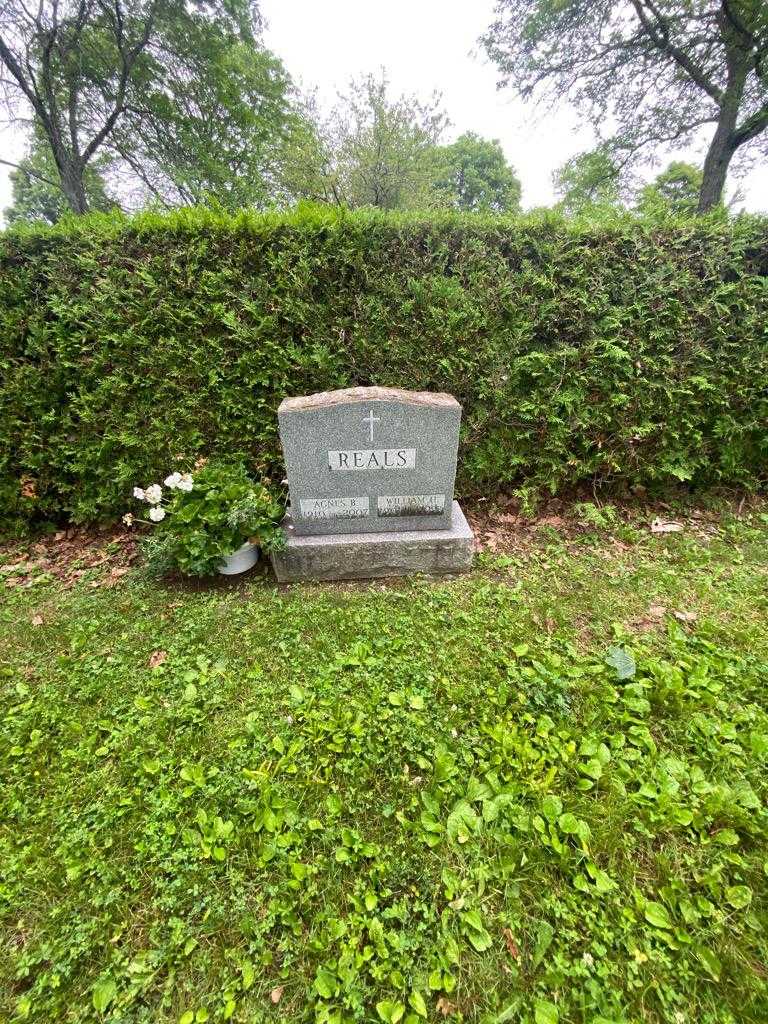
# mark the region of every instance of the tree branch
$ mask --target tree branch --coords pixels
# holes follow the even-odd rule
[[[670,40],[668,24],[653,3],[649,0],[648,6],[656,20],[654,25],[648,17],[643,4],[640,0],[632,0],[632,5],[635,10],[643,28],[650,39],[656,47],[669,55],[681,68],[687,72],[693,81],[719,105],[722,100],[722,92],[707,76],[702,69],[696,66],[689,56]]]
[[[0,36],[0,58],[8,69],[15,81],[37,113],[45,124],[45,111],[38,95],[26,79],[22,68],[11,49]]]
[[[750,141],[768,127],[768,104],[767,104],[747,118],[743,124],[734,131],[734,140],[736,148]]]
[[[147,44],[152,32],[157,5],[157,1],[151,5],[141,34],[135,45],[126,52],[124,48],[124,39],[122,17],[118,0],[115,5],[116,37],[118,49],[120,53],[122,66],[114,106],[101,129],[96,133],[85,149],[82,156],[83,164],[87,163],[112,130],[119,117],[125,110],[124,102],[131,71],[139,55]]]
[[[62,191],[60,182],[56,182],[42,175],[35,171],[18,164],[0,158],[0,164],[11,167],[28,176],[41,181],[55,188],[60,191]]]

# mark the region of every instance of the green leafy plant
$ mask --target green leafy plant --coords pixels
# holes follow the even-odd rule
[[[592,502],[583,502],[574,504],[574,513],[585,527],[593,527],[599,530],[606,530],[616,526],[618,519],[617,509],[609,504],[601,507]]]
[[[253,483],[242,465],[205,461],[195,472],[173,473],[165,478],[164,485],[154,484],[146,488],[134,487],[134,498],[149,504],[148,521],[156,525],[157,533],[147,538],[142,548],[148,570],[155,575],[175,569],[186,575],[202,576],[214,573],[224,558],[249,541],[268,551],[277,550],[284,542],[279,524],[284,512],[282,503],[264,483]],[[123,518],[127,525],[145,521],[128,512]]]

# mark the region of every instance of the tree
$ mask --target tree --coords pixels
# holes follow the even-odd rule
[[[228,210],[246,206],[265,207],[278,195],[287,140],[298,128],[298,118],[291,101],[292,83],[280,59],[251,41],[229,40],[214,25],[181,23],[176,29],[186,35],[175,47],[190,54],[189,61],[168,68],[164,80],[143,94],[141,106],[129,110],[114,134],[112,146],[139,179],[150,196],[166,205],[195,204],[213,199]]]
[[[337,172],[330,121],[323,118],[314,92],[301,97],[298,107],[295,129],[288,136],[284,147],[281,174],[281,183],[289,200],[308,200],[315,203],[341,205],[343,201],[338,189]]]
[[[467,211],[520,212],[521,186],[513,168],[507,163],[504,153],[498,140],[486,140],[471,132],[466,132],[450,145],[438,147],[434,156],[437,167],[434,186],[447,204],[460,210]]]
[[[439,97],[424,104],[411,95],[390,98],[387,77],[383,74],[379,77],[369,75],[351,83],[348,94],[342,95],[329,117],[322,119],[312,98],[305,108],[311,127],[304,130],[293,153],[294,165],[290,175],[292,191],[296,197],[343,205],[353,208],[368,206],[391,210],[428,206],[434,171],[433,152],[447,121],[439,106]]]
[[[637,210],[644,215],[663,215],[689,216],[697,212],[703,176],[702,170],[694,165],[680,161],[672,161],[664,171],[657,176],[654,182],[643,187],[640,191],[637,203]]]
[[[500,71],[500,85],[512,85],[524,98],[542,92],[555,99],[570,99],[588,112],[599,132],[607,121],[617,125],[612,142],[626,164],[650,145],[690,141],[702,127],[715,126],[704,163],[697,210],[704,212],[720,202],[729,166],[735,154],[757,146],[764,153],[768,135],[768,4],[763,0],[630,0],[624,5],[602,0],[496,0],[496,18],[481,41]]]
[[[34,137],[28,153],[10,174],[12,189],[12,204],[4,210],[4,218],[8,224],[24,221],[43,221],[54,225],[70,208],[62,190],[53,156],[46,140]],[[108,197],[102,172],[106,169],[104,161],[97,158],[85,168],[83,182],[88,204],[91,209],[104,211],[115,208],[115,202]]]
[[[22,0],[0,0],[0,66],[6,106],[12,118],[31,108],[36,125],[48,141],[66,200],[73,211],[81,214],[89,208],[84,179],[86,168],[112,141],[116,129],[130,112],[148,117],[153,112],[143,104],[145,97],[172,92],[173,81],[190,80],[206,68],[206,54],[187,44],[218,36],[220,46],[254,43],[259,13],[249,0],[211,0],[206,4],[188,4],[181,0],[41,0],[30,6]]]
[[[610,154],[602,147],[576,155],[568,161],[552,175],[556,193],[561,197],[559,205],[564,212],[571,215],[594,214],[614,209],[620,205],[620,170]]]

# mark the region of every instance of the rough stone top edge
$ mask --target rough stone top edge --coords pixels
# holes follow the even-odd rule
[[[446,393],[409,391],[404,389],[373,386],[371,387],[356,387],[284,399],[278,409],[278,414],[301,411],[343,404],[391,401],[415,405],[461,409],[460,403],[451,395]]]

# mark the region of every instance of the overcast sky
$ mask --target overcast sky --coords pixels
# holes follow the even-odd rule
[[[447,140],[468,130],[499,140],[522,181],[524,207],[552,203],[552,172],[572,155],[591,146],[595,140],[575,110],[566,107],[553,113],[536,112],[497,87],[495,72],[479,51],[477,40],[492,18],[493,0],[390,0],[386,3],[359,0],[262,0],[262,10],[268,22],[265,43],[283,60],[294,79],[303,87],[317,87],[321,101],[330,104],[353,76],[386,67],[394,93],[407,92],[426,98],[437,89],[452,123]],[[742,183],[747,210],[768,210],[768,166],[754,169]],[[23,152],[23,140],[11,129],[0,130],[0,156],[16,160]],[[10,197],[6,168],[0,167],[0,211]],[[695,152],[676,155],[697,157]]]

